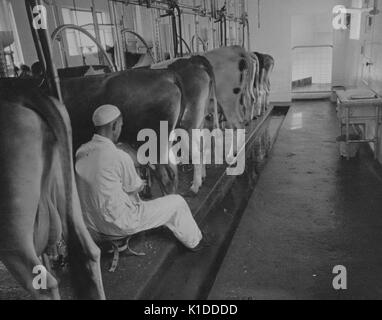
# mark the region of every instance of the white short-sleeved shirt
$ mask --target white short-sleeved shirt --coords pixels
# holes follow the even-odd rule
[[[88,143],[80,147],[76,155],[76,169],[78,190],[84,215],[85,221],[89,229],[105,235],[118,236],[123,236],[133,230],[139,225],[140,210],[141,204],[139,197],[132,195],[142,187],[143,182],[137,174],[133,161],[127,153],[117,148],[113,142],[107,138],[98,135],[94,135],[93,139]]]

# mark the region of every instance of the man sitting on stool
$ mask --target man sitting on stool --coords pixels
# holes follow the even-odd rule
[[[76,168],[78,189],[86,224],[91,234],[114,237],[128,237],[141,232],[163,226],[167,226],[183,244],[193,251],[200,251],[205,245],[202,234],[193,217],[189,207],[185,200],[180,195],[171,195],[151,201],[142,201],[139,196],[145,185],[138,175],[132,159],[129,154],[117,148],[116,144],[120,136],[123,123],[121,112],[116,106],[106,105],[97,109],[92,117],[96,133],[90,142],[80,147],[76,155]]]

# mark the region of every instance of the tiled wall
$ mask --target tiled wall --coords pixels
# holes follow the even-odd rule
[[[331,47],[312,47],[310,48],[295,48],[292,53],[292,80],[294,81],[306,78],[312,77],[312,82],[315,84],[324,84],[331,83],[332,77],[332,56],[333,52]]]

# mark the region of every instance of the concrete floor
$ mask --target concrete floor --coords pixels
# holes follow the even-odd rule
[[[217,299],[382,299],[382,176],[380,166],[376,164],[367,148],[362,151],[359,159],[348,161],[340,159],[336,142],[339,132],[334,106],[327,101],[295,102],[285,121],[266,167],[263,172],[220,270],[209,298]],[[332,272],[335,265],[344,265],[348,270],[348,289],[344,291],[333,290],[332,281],[335,276]]]

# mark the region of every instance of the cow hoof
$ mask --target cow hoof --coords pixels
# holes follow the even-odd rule
[[[190,188],[190,192],[196,195],[200,192],[199,191],[200,187],[193,186]]]

